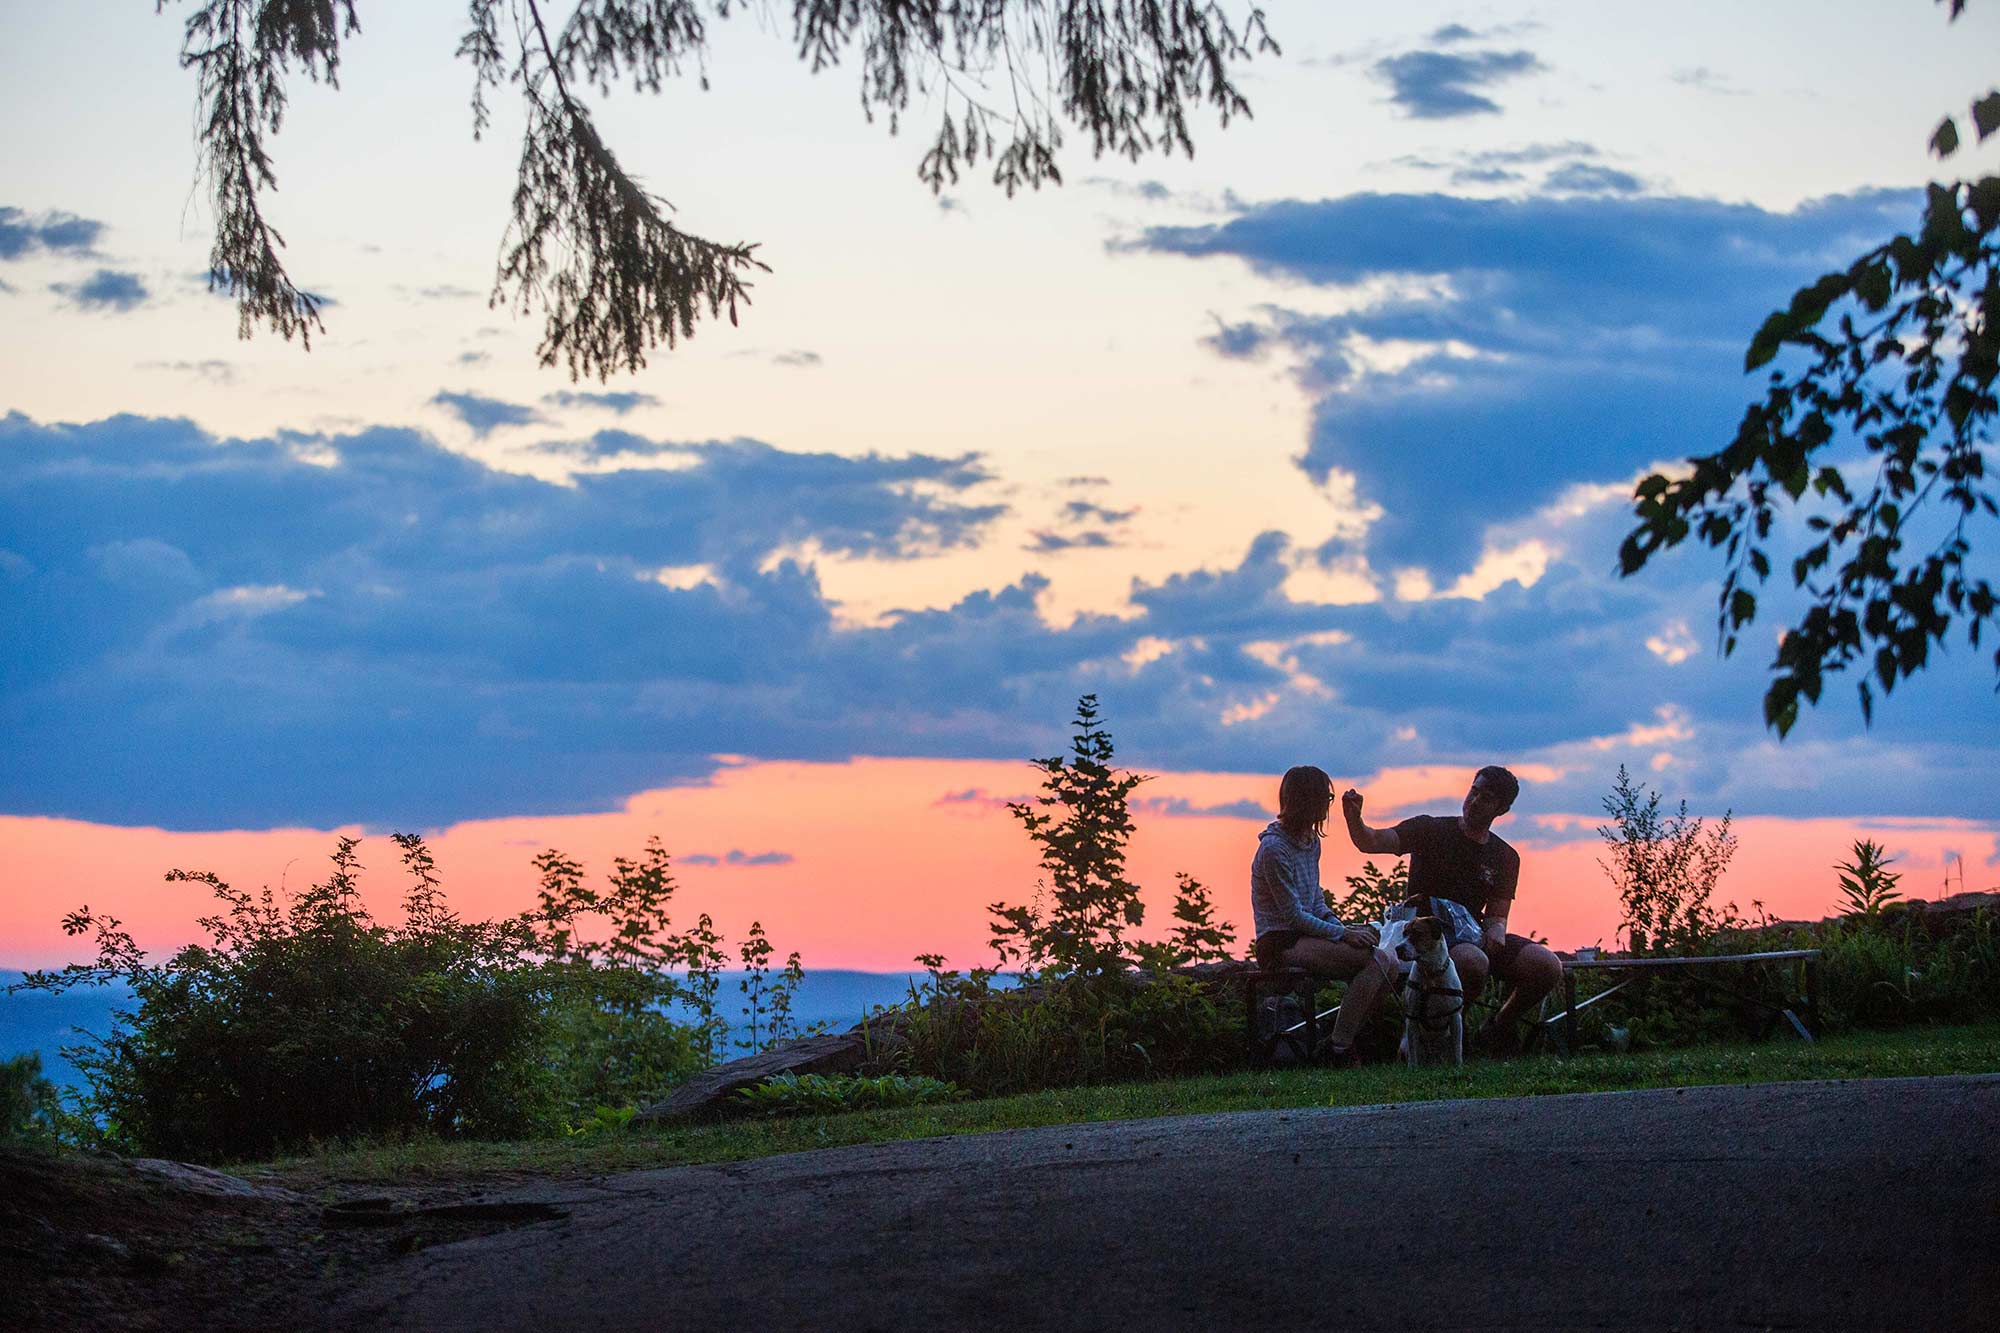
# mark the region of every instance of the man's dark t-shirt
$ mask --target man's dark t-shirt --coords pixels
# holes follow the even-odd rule
[[[1516,850],[1491,832],[1483,844],[1464,835],[1456,817],[1418,816],[1401,821],[1395,828],[1402,853],[1410,857],[1409,894],[1441,897],[1461,903],[1482,921],[1490,907],[1512,903],[1518,883],[1520,859]]]

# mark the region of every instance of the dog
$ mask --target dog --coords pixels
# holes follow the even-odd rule
[[[1402,937],[1414,956],[1414,967],[1402,991],[1405,1025],[1403,1048],[1408,1066],[1463,1065],[1465,995],[1450,953],[1449,932],[1444,922],[1436,916],[1421,916],[1408,923]]]

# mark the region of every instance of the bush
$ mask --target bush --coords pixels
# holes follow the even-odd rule
[[[884,1075],[873,1077],[854,1075],[776,1075],[756,1085],[738,1090],[736,1096],[752,1108],[770,1115],[795,1114],[828,1114],[870,1109],[894,1108],[954,1101],[963,1096],[962,1090],[948,1082],[922,1076]]]
[[[901,1018],[898,1062],[906,1071],[953,1082],[980,1096],[1006,1095],[1057,1087],[1149,1077],[1172,1077],[1223,1070],[1239,1062],[1243,1045],[1242,1019],[1231,1005],[1226,1015],[1202,986],[1187,977],[1083,974],[1044,979],[1014,990],[993,987],[992,972],[976,971],[966,978],[933,969],[929,983],[914,990]]]
[[[42,1075],[39,1055],[30,1052],[0,1062],[0,1145],[39,1147],[51,1146],[55,1143],[62,1114],[56,1088]]]
[[[53,990],[123,978],[138,1004],[95,1043],[65,1050],[91,1082],[71,1137],[95,1136],[111,1147],[202,1160],[254,1157],[326,1140],[414,1135],[501,1137],[592,1126],[603,1108],[636,1105],[714,1061],[728,1033],[714,1006],[722,943],[705,915],[684,934],[671,933],[666,910],[674,889],[667,856],[655,839],[638,860],[616,859],[604,891],[586,886],[580,865],[552,850],[537,858],[543,886],[536,910],[498,922],[464,922],[448,910],[431,856],[418,836],[395,836],[410,882],[400,926],[379,925],[359,902],[355,838],[340,839],[330,876],[285,904],[267,888],[254,897],[205,872],[170,871],[168,881],[204,883],[223,906],[201,922],[210,942],[185,947],[163,964],[150,964],[116,919],[81,909],[64,920],[66,933],[95,935],[97,962],[28,975],[23,985]],[[780,986],[785,1012],[800,971],[795,954]],[[693,1008],[694,1022],[678,1022],[663,1009],[677,999]]]

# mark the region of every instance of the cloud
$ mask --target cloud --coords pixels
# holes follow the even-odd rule
[[[1544,189],[1554,192],[1585,194],[1627,194],[1640,192],[1643,188],[1641,180],[1630,173],[1596,164],[1571,163],[1551,171],[1544,179]]]
[[[15,260],[37,251],[88,257],[95,252],[95,243],[105,229],[103,223],[60,212],[48,213],[36,218],[16,207],[0,206],[0,260]]]
[[[168,361],[158,360],[139,363],[139,368],[159,370],[189,375],[220,385],[233,384],[236,380],[235,368],[228,362],[218,359],[205,359],[198,361]]]
[[[1500,113],[1500,105],[1478,91],[1509,79],[1541,71],[1545,67],[1530,51],[1516,50],[1459,54],[1441,51],[1415,51],[1379,59],[1372,68],[1376,75],[1391,85],[1390,101],[1414,119],[1439,119]]]
[[[812,351],[797,349],[773,355],[771,359],[774,365],[793,367],[809,367],[821,365],[822,361],[820,354]]]
[[[769,851],[758,853],[747,853],[739,849],[733,849],[719,856],[711,853],[693,853],[682,855],[677,859],[683,864],[710,867],[724,865],[751,868],[792,864],[796,859],[792,853],[780,851]]]
[[[1577,196],[1477,199],[1438,194],[1362,194],[1324,201],[1271,202],[1218,225],[1151,228],[1140,246],[1194,257],[1231,256],[1266,274],[1344,291],[1360,307],[1330,317],[1267,309],[1233,343],[1283,347],[1316,406],[1302,461],[1310,478],[1352,473],[1363,499],[1383,506],[1364,543],[1379,568],[1423,567],[1444,587],[1480,560],[1490,526],[1525,517],[1575,483],[1616,483],[1657,462],[1685,457],[1706,441],[1726,443],[1753,389],[1741,375],[1742,350],[1755,328],[1805,280],[1917,220],[1917,200],[1909,191],[1870,191],[1807,202],[1788,213],[1672,196]]]
[[[1705,66],[1696,66],[1677,70],[1671,75],[1672,81],[1678,84],[1716,95],[1727,96],[1745,96],[1748,90],[1735,86],[1726,76]]]
[[[962,615],[981,630],[962,669],[933,659],[953,631],[939,622],[907,621],[859,636],[839,632],[812,569],[788,553],[804,546],[839,555],[901,560],[970,542],[1004,510],[963,498],[989,479],[972,457],[847,457],[787,453],[749,440],[685,446],[679,466],[618,468],[558,485],[494,470],[403,429],[221,441],[182,421],[123,417],[83,426],[42,426],[15,414],[0,421],[0,543],[7,548],[0,614],[11,627],[0,656],[0,808],[197,828],[304,822],[436,822],[483,813],[611,808],[634,789],[706,776],[719,752],[826,757],[873,745],[908,722],[908,703],[996,648],[984,636],[1036,623],[1032,596],[983,596]],[[700,583],[660,575],[699,565],[713,572]]]
[[[1063,534],[1047,530],[1038,530],[1032,534],[1032,539],[1023,549],[1045,554],[1060,552],[1073,549],[1105,549],[1117,544],[1109,534],[1099,531]]]
[[[557,391],[543,395],[542,402],[551,406],[563,408],[591,408],[607,410],[621,416],[640,407],[658,406],[660,401],[655,395],[643,392],[629,391],[596,392],[592,391]]]
[[[54,283],[49,289],[65,298],[74,307],[88,311],[126,313],[146,303],[150,298],[150,293],[137,274],[99,268],[91,277],[79,283]]]
[[[1142,813],[1171,818],[1204,818],[1267,819],[1274,816],[1263,803],[1247,799],[1229,802],[1198,805],[1184,797],[1142,797],[1131,801],[1132,808]]]
[[[484,438],[497,429],[542,422],[544,418],[531,407],[486,397],[475,393],[439,391],[431,401],[432,405],[441,406],[454,415],[479,438]]]

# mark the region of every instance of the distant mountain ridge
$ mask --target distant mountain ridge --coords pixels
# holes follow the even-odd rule
[[[59,995],[41,991],[5,991],[22,980],[24,972],[0,969],[0,1060],[31,1050],[41,1056],[44,1075],[60,1086],[80,1087],[83,1081],[77,1069],[61,1056],[61,1048],[85,1040],[77,1030],[99,1035],[108,1031],[114,1011],[131,1006],[131,991],[122,984],[74,988]],[[874,1007],[906,1000],[911,985],[922,979],[921,973],[883,973],[838,969],[808,970],[795,1000],[794,1017],[803,1027],[824,1021],[834,1032],[848,1029]],[[738,987],[743,971],[724,971],[717,997],[718,1009],[727,1020],[738,1021],[743,997]]]

